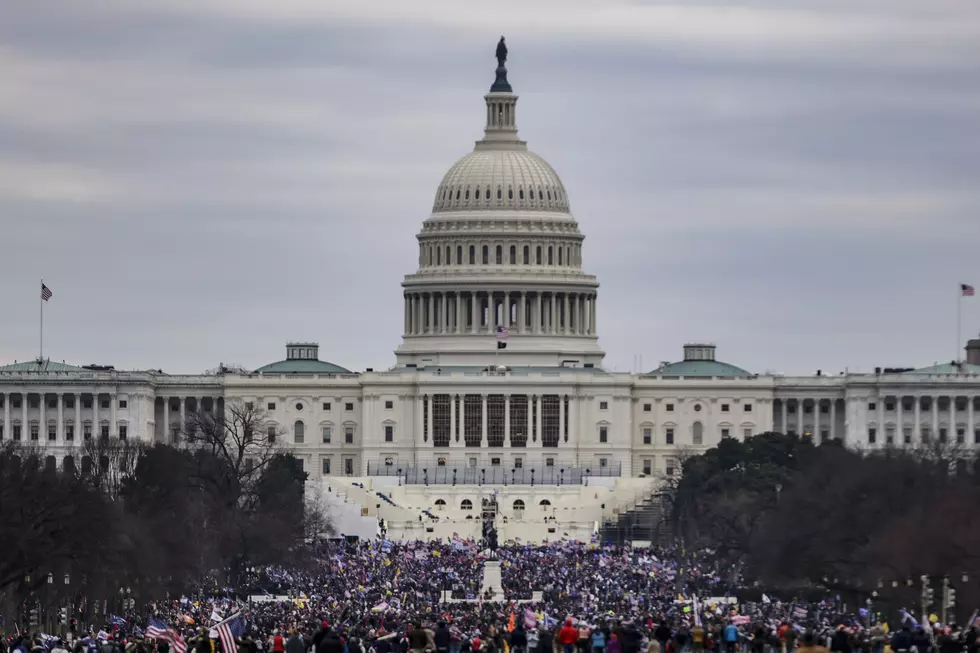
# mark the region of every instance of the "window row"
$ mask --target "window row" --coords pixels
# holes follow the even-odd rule
[[[346,412],[353,412],[355,409],[355,402],[345,402],[343,410]],[[322,411],[332,411],[332,402],[322,402],[321,407]],[[267,402],[266,411],[275,411],[277,408],[277,402]],[[302,402],[298,402],[294,405],[295,411],[302,411],[307,408]],[[385,409],[393,409],[393,401],[385,401]],[[246,402],[245,406],[247,409],[252,410],[254,406],[253,402]]]
[[[504,245],[498,244],[494,246],[471,244],[467,246],[459,245],[454,248],[450,245],[422,244],[420,248],[420,267],[471,265],[542,265],[566,267],[581,266],[581,244],[554,245]]]
[[[732,403],[720,403],[720,412],[725,413],[731,413],[733,409]],[[741,403],[743,413],[749,413],[753,412],[753,404],[749,403]],[[664,404],[665,412],[675,412],[675,403],[669,402]],[[652,403],[643,403],[643,412],[652,412]],[[692,409],[696,412],[701,412],[704,406],[700,403],[695,403]]]
[[[40,442],[42,430],[40,422],[35,421],[28,422],[26,435],[22,424],[18,421],[13,421],[9,427],[9,438],[15,442],[28,440],[34,442]],[[49,422],[44,430],[46,441],[52,442],[57,441],[58,428],[56,422]],[[74,424],[67,421],[64,426],[64,441],[69,442],[75,441],[76,429]],[[87,421],[82,424],[81,437],[84,441],[92,438],[94,431],[92,422]],[[98,433],[101,438],[108,439],[111,435],[109,422],[103,421],[98,428]],[[128,437],[128,423],[118,423],[116,437],[125,441]],[[0,441],[4,440],[8,435],[7,425],[0,422]]]
[[[683,444],[704,445],[705,439],[704,426],[699,422],[695,422],[690,429],[690,441],[682,441],[679,437],[679,429],[675,426],[665,426],[662,430],[662,442],[655,441],[655,429],[651,426],[644,426],[641,431],[642,441],[644,445],[662,444],[667,445]],[[718,428],[718,438],[723,439],[733,437],[737,431],[734,426],[726,425]],[[742,426],[741,431],[742,438],[748,438],[754,436],[754,428],[750,426]]]
[[[301,420],[296,420],[293,425],[292,434],[294,444],[306,444],[306,424]],[[320,433],[321,443],[326,444],[333,444],[334,426],[329,424],[320,426]],[[355,444],[355,436],[356,426],[352,424],[346,424],[342,426],[343,431],[343,444]],[[394,424],[385,424],[383,427],[383,434],[385,442],[394,442]],[[270,442],[274,442],[278,431],[277,427],[271,424],[268,428],[268,437]]]
[[[943,427],[937,428],[936,439],[939,443],[946,444],[952,442],[959,444],[967,444],[968,427],[958,426],[953,429]],[[884,432],[883,444],[888,445],[896,445],[896,429],[894,425],[886,425]],[[933,441],[933,428],[926,426],[919,428],[919,441],[924,444]],[[902,426],[902,444],[909,445],[913,444],[914,426]],[[869,427],[867,431],[868,445],[880,444],[880,430],[876,427]],[[973,433],[972,444],[980,444],[980,428],[975,428]],[[821,442],[829,439],[829,431],[821,428]]]
[[[510,205],[517,203],[532,208],[562,208],[567,206],[564,191],[560,187],[529,186],[519,185],[515,188],[511,185],[505,186],[463,186],[449,185],[438,190],[435,208],[440,209],[459,207],[477,207],[482,205],[490,207],[500,204]]]
[[[355,465],[354,459],[350,457],[345,457],[342,462],[343,464],[343,468],[342,473],[347,476],[353,476],[355,473],[354,469]],[[333,459],[329,457],[321,458],[321,471],[322,475],[332,475]]]
[[[75,408],[75,399],[73,395],[65,396],[63,408],[67,409],[71,409]],[[37,409],[41,406],[39,397],[33,397],[27,400],[27,408]],[[17,409],[23,407],[22,399],[19,397],[11,397],[10,402],[12,408]],[[87,409],[91,409],[94,401],[90,398],[81,400],[81,407]],[[57,399],[47,399],[46,403],[46,407],[52,409],[57,409],[58,404]],[[100,408],[107,409],[111,408],[111,401],[106,399],[99,399]],[[117,407],[125,410],[128,406],[128,399],[117,399]],[[0,394],[0,407],[4,406],[5,400],[4,395]]]

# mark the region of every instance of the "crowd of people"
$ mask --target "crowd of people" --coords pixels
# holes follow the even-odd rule
[[[13,630],[0,642],[0,653],[172,653],[283,653],[735,653],[820,653],[822,646],[836,653],[882,653],[887,646],[895,653],[979,653],[975,625],[919,624],[910,614],[892,628],[865,611],[849,615],[834,601],[805,604],[768,599],[748,604],[731,599],[741,582],[736,568],[708,552],[677,549],[635,549],[566,542],[540,546],[511,544],[497,548],[505,602],[488,601],[480,591],[487,554],[474,543],[456,538],[449,542],[336,542],[325,547],[316,570],[300,572],[273,567],[255,570],[249,580],[249,596],[195,594],[154,604],[64,637]],[[219,635],[214,628],[230,619],[237,623],[231,639]],[[159,636],[160,624],[166,624],[170,634]],[[445,602],[447,589],[454,602]],[[226,650],[230,641],[237,651]]]

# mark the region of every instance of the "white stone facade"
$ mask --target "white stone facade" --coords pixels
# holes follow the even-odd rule
[[[976,413],[980,391],[980,365],[941,365],[926,370],[805,377],[758,376],[716,360],[713,345],[686,345],[683,360],[643,375],[604,372],[598,338],[598,280],[584,271],[584,237],[571,213],[569,198],[555,170],[517,138],[515,94],[496,92],[486,95],[487,117],[484,138],[445,175],[437,190],[432,212],[419,233],[419,269],[404,278],[404,335],[391,370],[353,373],[320,360],[315,343],[289,343],[286,359],[251,373],[227,370],[214,374],[174,376],[153,371],[132,372],[74,367],[40,360],[0,367],[0,438],[48,447],[56,460],[88,438],[101,435],[173,443],[188,412],[222,410],[227,402],[258,402],[286,434],[286,440],[313,475],[375,477],[412,469],[472,483],[489,468],[492,482],[527,483],[532,470],[539,482],[584,481],[584,477],[656,477],[675,473],[682,456],[714,446],[724,437],[740,438],[771,430],[808,434],[818,441],[837,437],[853,447],[914,446],[930,438],[975,448],[980,442]],[[971,363],[980,361],[980,342],[971,341]]]

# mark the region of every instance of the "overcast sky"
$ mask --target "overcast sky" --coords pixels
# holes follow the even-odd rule
[[[45,309],[45,355],[73,363],[197,373],[222,361],[254,367],[283,358],[286,339],[319,340],[322,358],[357,370],[392,366],[403,323],[400,281],[417,267],[416,237],[443,173],[481,137],[496,40],[506,34],[521,136],[561,174],[585,240],[584,268],[600,278],[598,326],[608,368],[629,371],[640,354],[645,369],[679,358],[684,341],[717,342],[719,358],[757,372],[811,373],[949,361],[955,354],[957,284],[980,280],[980,3],[959,0],[782,0],[634,2],[615,0],[89,0],[3,0],[0,35],[0,362],[29,359],[38,353],[39,278],[55,292]],[[979,297],[963,301],[963,338],[980,332]]]

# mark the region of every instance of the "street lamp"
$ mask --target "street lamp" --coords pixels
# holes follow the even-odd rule
[[[588,480],[591,473],[590,467],[585,470],[586,472],[585,481],[585,485],[588,486]]]
[[[563,485],[563,480],[564,468],[560,468],[560,479],[559,486]]]
[[[486,470],[485,468],[481,468],[481,472],[482,480],[481,485],[484,484],[485,484],[485,478]]]
[[[70,583],[70,577],[68,573],[65,573],[64,578],[64,583],[65,585],[69,585]]]
[[[401,479],[402,472],[402,468],[398,468],[397,470],[398,474],[398,485],[401,486],[402,482],[402,477]]]
[[[49,584],[53,584],[54,580],[53,575],[52,573],[49,573],[47,577],[47,583]]]
[[[457,475],[457,470],[454,466],[453,471],[453,485],[455,488]]]
[[[534,485],[535,473],[535,468],[532,467],[531,472],[531,486],[533,489]]]

